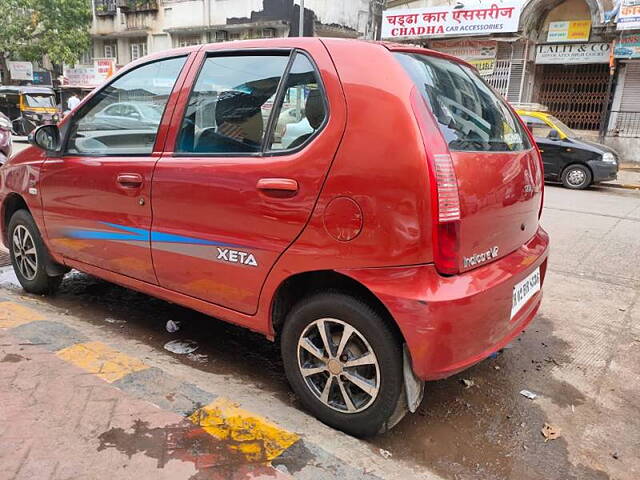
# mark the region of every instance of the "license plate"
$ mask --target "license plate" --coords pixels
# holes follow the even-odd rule
[[[541,289],[540,273],[540,269],[538,268],[523,280],[514,286],[513,290],[513,294],[511,314],[511,320],[515,317],[523,306]]]

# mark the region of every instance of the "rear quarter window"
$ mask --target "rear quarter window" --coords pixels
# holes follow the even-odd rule
[[[472,68],[450,60],[433,56],[411,53],[394,53],[396,57],[412,79],[429,105],[450,150],[455,151],[491,151],[502,152],[527,150],[531,148],[527,135],[523,130],[521,124],[505,103]]]

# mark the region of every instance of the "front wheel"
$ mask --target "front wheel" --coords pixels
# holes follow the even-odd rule
[[[10,255],[14,271],[19,282],[27,292],[37,294],[51,294],[56,292],[62,281],[63,275],[50,276],[47,272],[46,268],[49,257],[35,222],[29,212],[25,210],[18,210],[11,218],[8,228]]]
[[[328,425],[358,437],[369,436],[387,430],[405,414],[401,343],[379,313],[362,301],[340,293],[320,293],[302,300],[292,310],[287,317],[281,337],[281,346],[286,375],[293,389],[305,406],[319,419]]]
[[[585,166],[576,164],[568,166],[564,171],[562,175],[562,183],[566,188],[575,189],[579,189],[581,190],[586,188],[591,184],[592,178],[591,171]]]

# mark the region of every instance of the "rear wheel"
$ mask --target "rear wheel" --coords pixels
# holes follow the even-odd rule
[[[401,346],[394,333],[377,312],[364,302],[340,293],[320,293],[303,300],[294,307],[287,317],[281,338],[282,354],[286,373],[291,386],[302,402],[315,416],[328,425],[356,436],[369,436],[387,430],[403,416],[404,393]]]
[[[562,183],[566,188],[575,189],[585,189],[592,183],[592,175],[590,170],[586,166],[575,164],[567,167],[562,174]]]
[[[63,280],[63,275],[50,276],[47,272],[47,264],[49,260],[49,255],[39,233],[38,229],[30,213],[25,210],[18,210],[11,218],[8,228],[10,255],[14,271],[19,282],[26,291],[35,294],[50,294],[55,293]]]

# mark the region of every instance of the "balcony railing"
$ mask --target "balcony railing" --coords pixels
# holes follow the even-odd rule
[[[116,15],[117,5],[116,0],[95,0],[95,12],[96,16],[112,16]]]
[[[118,7],[120,7],[121,11],[126,13],[135,12],[150,12],[158,10],[158,0],[118,0]]]

